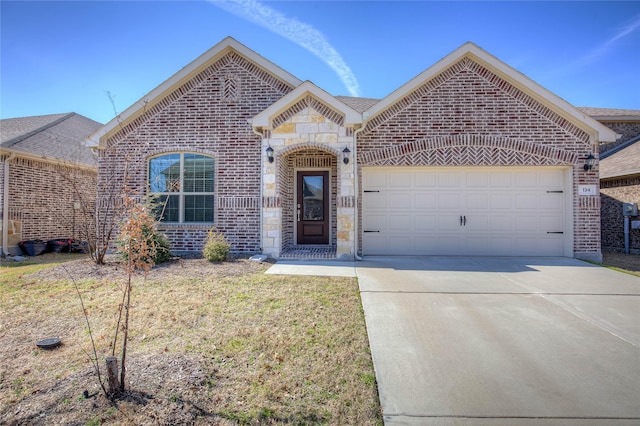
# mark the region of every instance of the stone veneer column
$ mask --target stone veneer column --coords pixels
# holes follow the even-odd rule
[[[270,164],[264,155],[269,143],[268,139],[263,139],[262,147],[263,157],[262,206],[261,204],[262,224],[262,253],[271,257],[276,258],[280,257],[280,252],[282,245],[282,209],[279,204],[276,189],[276,162]]]
[[[349,164],[344,164],[340,158],[338,169],[339,176],[337,206],[337,254],[337,258],[344,258],[353,259],[355,256],[355,216],[356,212],[355,207],[355,184],[354,161],[351,157]],[[353,146],[349,146],[350,152],[354,152]]]

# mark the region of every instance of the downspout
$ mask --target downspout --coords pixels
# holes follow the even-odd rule
[[[4,177],[3,182],[4,186],[3,190],[3,206],[2,229],[2,245],[3,253],[5,256],[9,256],[8,245],[8,236],[9,214],[9,176],[10,162],[16,157],[16,153],[11,153],[4,161],[5,164],[4,169]]]
[[[358,133],[362,131],[366,126],[366,122],[363,125],[354,131],[353,142],[354,140],[353,147],[354,171],[354,192],[355,196],[354,203],[355,201],[354,216],[354,258],[359,261],[363,260],[358,255],[358,243],[360,235],[358,218],[359,214],[358,204],[359,196],[359,186],[358,184],[359,180],[357,154],[357,137]]]
[[[260,173],[260,192],[258,204],[259,212],[259,241],[261,254],[263,254],[263,231],[263,196],[264,174],[264,156],[262,150],[263,140],[263,136],[262,132],[258,132],[252,124],[252,120],[247,120],[254,134],[258,135],[260,138],[260,159],[261,157],[260,166],[261,164]]]

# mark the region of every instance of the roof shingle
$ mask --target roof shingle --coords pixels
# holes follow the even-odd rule
[[[5,149],[9,149],[40,157],[80,164],[95,166],[96,162],[95,154],[84,144],[85,139],[102,126],[102,124],[75,113],[69,113],[6,119],[0,120],[0,146]]]

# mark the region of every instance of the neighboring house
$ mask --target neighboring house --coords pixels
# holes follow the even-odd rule
[[[625,250],[624,218],[622,208],[625,203],[640,204],[640,110],[603,109],[599,108],[579,108],[583,111],[613,130],[621,136],[616,143],[600,145],[600,177],[602,244],[603,249],[618,251]],[[640,221],[640,216],[629,216],[628,241],[628,248],[630,253],[640,254],[640,229],[631,227],[632,221]]]
[[[94,211],[97,175],[97,159],[94,153],[83,144],[86,138],[100,128],[101,124],[75,113],[61,114],[5,119],[0,120],[0,201],[3,254],[19,254],[17,246],[19,240],[67,238],[82,239],[81,231],[86,229],[83,212]]]
[[[229,37],[192,62],[94,134],[88,143],[100,150],[99,177],[126,183],[143,194],[156,193],[165,203],[161,229],[168,236],[175,251],[202,249],[208,230],[214,225],[226,235],[235,252],[261,252],[275,258],[300,257],[333,257],[351,259],[359,255],[459,255],[562,256],[601,260],[597,145],[616,141],[616,133],[470,42],[465,44],[381,100],[332,96],[309,81],[304,82]],[[596,156],[594,169],[584,170],[588,155]]]

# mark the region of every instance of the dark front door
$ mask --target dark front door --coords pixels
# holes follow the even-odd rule
[[[297,190],[296,209],[297,231],[297,244],[329,244],[329,173],[326,171],[301,171],[297,173]]]

